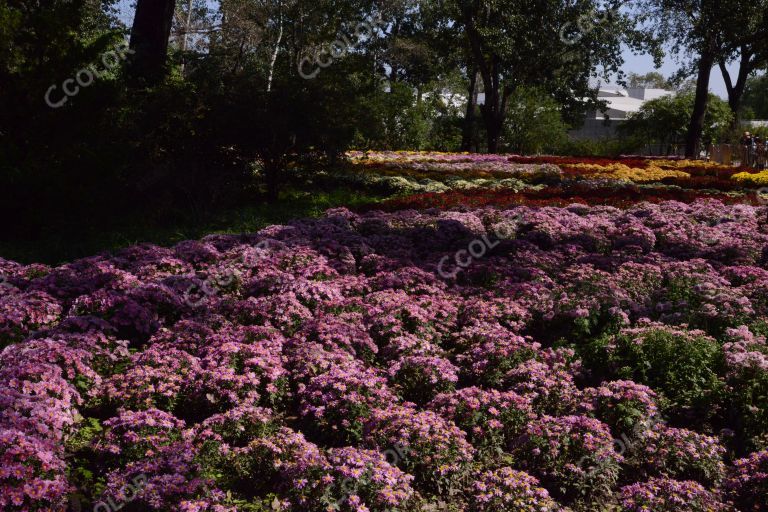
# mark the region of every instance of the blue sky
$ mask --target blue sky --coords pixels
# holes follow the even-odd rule
[[[633,72],[640,74],[646,73],[650,71],[655,71],[653,60],[649,55],[633,55],[631,51],[625,50],[624,55],[625,63],[623,68],[626,73]],[[713,69],[710,81],[710,90],[724,99],[728,97],[725,85],[720,69],[717,66]],[[662,66],[658,71],[665,76],[669,76],[673,74],[678,70],[679,66],[671,57],[667,57]],[[738,71],[738,65],[733,64],[728,67],[733,77]]]

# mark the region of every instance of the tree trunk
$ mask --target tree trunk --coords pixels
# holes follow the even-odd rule
[[[732,127],[738,128],[740,121],[740,117],[741,101],[746,88],[746,84],[749,76],[752,73],[754,66],[752,59],[753,55],[752,51],[746,46],[742,46],[739,70],[736,83],[734,84],[730,74],[727,69],[725,61],[721,60],[719,65],[727,89],[729,106],[734,116]]]
[[[484,103],[480,108],[487,134],[488,152],[493,153],[498,151],[498,145],[505,116],[507,93],[506,88],[502,95],[501,90],[501,78],[499,56],[492,54],[488,58],[482,48],[482,38],[475,24],[471,8],[467,7],[463,12],[467,35],[471,47],[473,60],[478,67],[482,78],[485,97]]]
[[[712,52],[707,50],[700,56],[695,98],[693,111],[686,139],[686,143],[685,154],[686,158],[694,158],[698,156],[700,144],[703,132],[704,122],[708,100],[710,75],[714,64],[714,56]]]
[[[192,25],[193,4],[193,0],[188,0],[186,17],[185,17],[183,33],[181,39],[180,43],[180,47],[182,54],[181,72],[183,76],[186,69],[186,54],[188,47],[188,36],[191,31]]]
[[[493,153],[497,152],[506,110],[506,89],[502,94],[498,69],[498,62],[495,56],[492,57],[491,72],[482,74],[485,94],[485,101],[481,108],[484,124],[486,129],[487,143],[487,153]]]
[[[129,61],[129,72],[130,82],[134,85],[154,85],[160,82],[164,77],[169,39],[171,31],[175,4],[175,0],[138,0],[130,40],[130,47],[134,53]]]
[[[471,151],[474,137],[475,125],[475,115],[477,100],[477,71],[475,67],[473,67],[468,90],[468,95],[467,106],[463,126],[461,150],[467,152]]]
[[[279,180],[280,162],[270,158],[264,161],[264,166],[266,186],[267,198],[268,202],[273,203],[277,202],[279,195]]]
[[[274,50],[271,57],[270,62],[267,86],[267,93],[271,93],[274,74],[275,66],[283,36],[283,26],[282,3],[279,3],[279,30],[277,40],[275,44]]]
[[[487,137],[487,146],[488,144],[487,152],[492,154],[498,152],[498,145],[501,131],[496,123],[491,123],[486,125]]]

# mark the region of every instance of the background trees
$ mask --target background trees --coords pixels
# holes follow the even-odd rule
[[[523,87],[516,90],[510,97],[507,114],[504,126],[504,149],[516,153],[527,154],[558,151],[567,139],[567,133],[568,125],[563,121],[560,105],[552,98],[540,89],[527,87]]]
[[[743,100],[743,106],[745,113],[745,118],[768,119],[768,75],[762,74],[763,75],[747,78]]]
[[[660,57],[662,40],[695,54],[688,71],[709,59],[713,66],[737,60],[745,62],[733,83],[732,110],[742,101],[757,114],[762,111],[759,80],[745,79],[764,62],[764,26],[752,20],[745,30],[736,29],[759,10],[725,16],[720,0],[635,0],[627,6],[617,0],[397,0],[377,3],[372,0],[176,0],[140,0],[129,28],[118,22],[114,0],[1,0],[0,15],[0,186],[8,192],[0,208],[26,220],[18,232],[47,225],[52,217],[71,226],[130,218],[139,212],[163,217],[217,209],[244,202],[275,199],[294,169],[318,170],[334,166],[346,148],[547,151],[559,151],[568,127],[578,125],[585,112],[598,107],[596,81],[619,74],[625,46]],[[108,52],[129,41],[132,54],[89,79],[87,71],[78,75],[87,86],[69,81],[73,94],[63,92],[64,81],[100,63]],[[663,76],[629,76],[629,85],[667,86]],[[707,97],[703,84],[692,105],[698,120]],[[712,54],[702,61],[706,41],[714,41]],[[49,89],[57,106],[51,107],[45,97]]]
[[[685,143],[690,123],[690,118],[696,98],[696,92],[690,91],[660,98],[649,101],[642,106],[639,112],[631,116],[629,121],[620,127],[620,131],[627,136],[632,137],[645,144],[658,144],[668,149]],[[733,116],[727,102],[711,94],[708,99],[703,121],[702,132],[702,139],[704,144],[722,141],[729,133]]]
[[[749,2],[738,2],[734,5],[729,3],[729,8],[721,20],[723,51],[718,63],[726,85],[729,105],[734,115],[734,123],[738,123],[741,116],[743,98],[749,78],[759,69],[768,66],[768,0],[756,0]],[[738,62],[738,68],[733,77],[727,67],[728,62]]]
[[[695,98],[686,137],[686,156],[692,157],[698,154],[704,130],[704,121],[709,95],[709,83],[713,67],[719,67],[725,80],[734,126],[738,123],[743,95],[748,77],[767,62],[768,26],[766,19],[768,4],[765,0],[727,2],[720,0],[639,0],[636,5],[644,12],[649,13],[650,29],[658,39],[667,42],[673,53],[683,58],[681,77],[696,76]],[[736,76],[732,77],[726,65],[734,61],[740,64]]]
[[[704,120],[709,93],[709,84],[712,68],[724,55],[721,37],[723,32],[721,21],[727,10],[726,3],[719,0],[651,0],[639,3],[641,7],[651,13],[652,26],[660,39],[671,43],[673,53],[679,55],[684,52],[691,56],[684,66],[688,74],[696,74],[696,84],[693,108],[686,136],[686,156],[691,157],[695,156],[699,150],[704,126]]]
[[[630,72],[627,77],[627,84],[629,88],[642,87],[651,88],[672,89],[674,88],[674,84],[660,73],[655,71],[640,75],[636,73]]]
[[[640,43],[632,23],[619,9],[619,2],[600,3],[591,1],[565,2],[550,0],[504,1],[457,0],[447,3],[447,11],[453,22],[460,27],[470,50],[467,68],[471,79],[475,69],[481,78],[485,100],[480,110],[486,134],[488,152],[495,152],[499,146],[510,98],[519,88],[537,86],[550,94],[562,104],[566,113],[583,113],[587,105],[596,103],[596,90],[590,86],[590,78],[620,73],[622,41],[636,45]]]

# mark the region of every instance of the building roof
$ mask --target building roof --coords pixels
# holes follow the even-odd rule
[[[627,118],[629,114],[634,113],[639,111],[643,104],[650,100],[666,96],[672,95],[672,92],[662,89],[640,88],[631,88],[627,90],[617,89],[601,88],[598,93],[598,98],[607,104],[607,109],[605,113],[598,111],[595,114],[595,119],[604,119],[606,115],[613,120],[623,120]]]
[[[673,92],[662,89],[646,88],[632,88],[626,89],[605,87],[598,90],[598,99],[607,103],[607,109],[605,113],[599,111],[594,113],[594,119],[604,120],[606,114],[611,120],[626,120],[629,114],[639,111],[643,104],[650,100],[674,94]],[[448,94],[444,92],[441,96],[445,104],[457,107],[464,105],[467,100],[466,96],[459,94]],[[485,94],[480,92],[477,96],[477,104],[482,106],[485,102]]]

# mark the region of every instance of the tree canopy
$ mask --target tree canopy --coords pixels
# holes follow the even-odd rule
[[[643,105],[637,113],[631,115],[627,123],[619,127],[622,132],[645,142],[659,144],[663,146],[678,145],[684,144],[695,99],[695,92],[685,92],[670,96],[666,96],[649,101]],[[727,103],[715,95],[710,95],[708,99],[703,128],[703,141],[707,144],[721,141],[728,134],[733,116]]]

